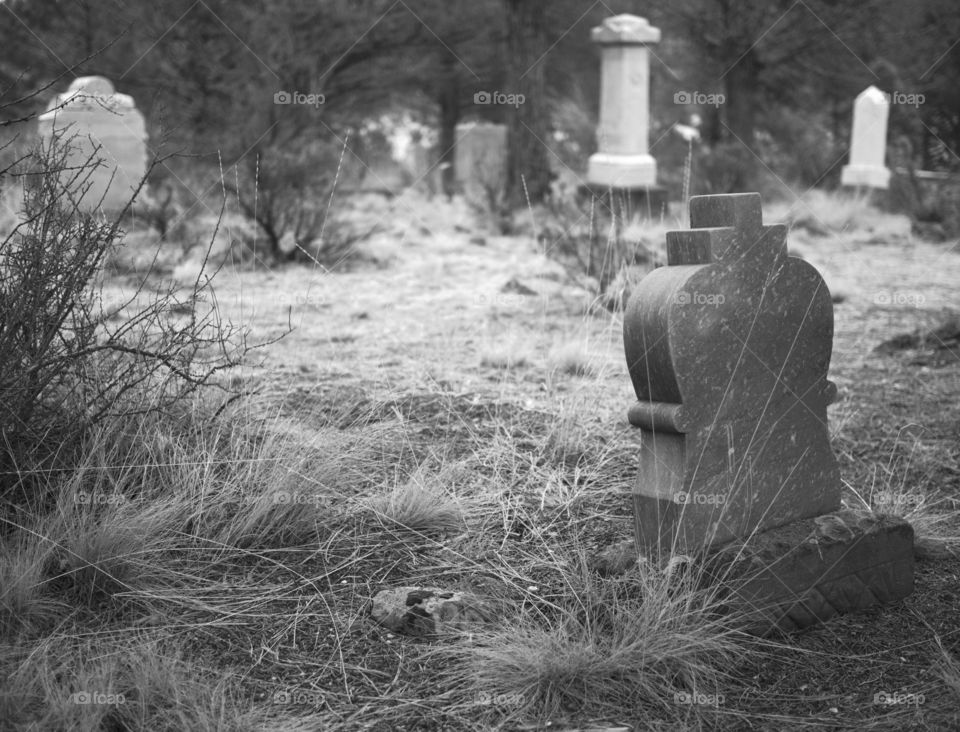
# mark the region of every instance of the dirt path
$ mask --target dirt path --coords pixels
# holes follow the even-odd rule
[[[216,294],[226,314],[250,326],[255,340],[280,333],[290,321],[295,330],[261,354],[263,366],[244,370],[245,378],[267,375],[286,384],[284,388],[338,384],[361,386],[379,396],[412,391],[480,393],[530,406],[546,407],[548,394],[567,393],[576,385],[558,378],[552,365],[568,351],[584,353],[594,378],[573,380],[582,386],[612,377],[620,408],[631,393],[622,358],[618,319],[583,315],[592,296],[569,280],[562,267],[547,258],[532,240],[477,234],[469,210],[437,201],[424,207],[424,218],[413,219],[405,206],[394,206],[398,217],[367,247],[382,265],[351,272],[327,274],[317,267],[292,267],[275,271],[222,272],[217,281]],[[483,365],[483,359],[508,353],[521,355],[527,364],[509,369]],[[510,281],[519,281],[537,295],[511,289]]]
[[[530,239],[479,234],[473,215],[463,204],[413,198],[378,205],[384,231],[365,246],[381,265],[333,275],[304,265],[271,271],[224,271],[218,278],[217,295],[227,315],[250,326],[255,340],[278,334],[290,323],[295,330],[262,353],[263,366],[244,369],[245,378],[269,377],[282,388],[324,388],[333,383],[360,386],[380,396],[413,391],[480,393],[529,407],[552,409],[557,399],[582,398],[603,414],[609,409],[620,415],[631,401],[631,390],[622,354],[621,317],[612,314],[584,315],[591,296],[566,277],[563,268],[543,255],[542,247]],[[841,397],[863,379],[864,369],[886,369],[891,359],[873,353],[873,348],[891,335],[934,323],[944,309],[960,310],[956,281],[960,273],[960,253],[956,244],[933,244],[921,241],[865,242],[854,236],[823,238],[792,231],[789,243],[823,271],[829,285],[847,298],[836,306],[834,354],[831,375],[841,388]],[[569,357],[586,360],[588,376],[569,376],[559,366]],[[524,362],[509,369],[484,364],[509,354]],[[921,392],[929,369],[909,372]],[[509,288],[515,279],[538,294],[523,294]]]

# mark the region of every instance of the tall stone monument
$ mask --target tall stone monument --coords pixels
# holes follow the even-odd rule
[[[841,171],[841,184],[846,186],[881,189],[888,189],[891,172],[885,165],[887,129],[890,102],[886,94],[874,86],[870,86],[857,96],[854,106],[849,162]]]
[[[902,598],[912,590],[913,533],[908,523],[841,509],[839,469],[828,439],[827,407],[837,396],[836,386],[827,379],[832,347],[833,313],[831,296],[819,273],[805,261],[787,255],[785,225],[763,226],[758,193],[694,197],[690,201],[691,230],[667,233],[668,266],[653,270],[635,287],[623,322],[627,364],[638,401],[629,409],[629,422],[639,429],[640,468],[634,491],[636,542],[643,553],[721,554],[732,546],[739,568],[733,575],[737,602],[756,610],[758,625],[765,629],[802,627],[842,612]]]
[[[625,14],[609,18],[592,30],[591,39],[601,47],[601,71],[600,114],[598,134],[598,151],[588,159],[587,185],[598,194],[611,190],[647,204],[648,209],[652,202],[658,210],[664,199],[663,190],[657,187],[657,165],[648,148],[649,125],[650,47],[660,42],[661,30],[651,26],[645,18]]]
[[[39,117],[38,132],[47,143],[56,140],[58,145],[66,146],[66,166],[73,168],[87,164],[96,165],[84,171],[64,170],[60,176],[66,194],[76,198],[81,210],[115,212],[123,209],[130,200],[147,170],[146,129],[143,115],[136,109],[133,99],[128,95],[116,93],[110,80],[100,76],[75,78],[66,93],[58,95],[48,106],[48,110]]]

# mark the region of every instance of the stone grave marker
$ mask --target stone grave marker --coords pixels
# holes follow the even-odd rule
[[[912,529],[906,523],[841,511],[839,469],[828,440],[827,407],[837,396],[836,386],[827,379],[832,347],[833,315],[831,296],[817,270],[804,261],[787,255],[785,225],[764,226],[758,193],[692,197],[690,201],[691,230],[667,233],[668,265],[652,271],[635,287],[625,315],[624,338],[627,363],[638,401],[629,410],[629,422],[639,429],[640,468],[633,494],[637,545],[643,553],[715,553],[718,548],[734,546],[741,568],[739,598],[760,610],[767,627],[801,627],[842,611],[903,597],[912,590]]]
[[[508,130],[506,125],[482,122],[471,122],[457,125],[454,155],[454,173],[456,182],[469,199],[487,203],[490,195],[495,196],[506,189],[507,141]]]
[[[874,86],[870,86],[857,96],[854,106],[849,162],[841,171],[841,183],[846,186],[888,189],[891,172],[885,165],[887,129],[890,101],[886,94]]]
[[[66,93],[58,95],[48,106],[48,110],[38,118],[38,132],[48,144],[56,135],[60,144],[69,145],[65,164],[70,167],[82,165],[92,158],[100,164],[74,179],[77,171],[64,171],[60,178],[71,195],[79,197],[80,209],[89,211],[98,208],[106,212],[120,211],[129,201],[147,170],[146,129],[143,115],[136,109],[133,99],[128,95],[116,93],[110,80],[99,76],[75,78]]]
[[[663,190],[657,186],[657,165],[648,148],[649,123],[650,47],[660,42],[662,32],[642,17],[625,14],[608,18],[592,31],[591,39],[601,47],[600,115],[598,133],[598,151],[589,158],[587,176],[588,187],[600,197],[609,190],[631,199],[635,210],[656,209],[650,212],[658,215],[665,199]]]

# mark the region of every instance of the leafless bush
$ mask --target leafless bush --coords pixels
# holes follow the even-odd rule
[[[202,270],[191,286],[182,289],[171,286],[161,292],[147,291],[146,280],[120,302],[104,303],[101,285],[102,265],[123,232],[118,228],[125,211],[112,218],[79,206],[91,169],[90,165],[66,166],[67,146],[57,141],[36,147],[26,161],[0,171],[0,177],[22,182],[24,197],[19,222],[0,243],[0,493],[28,483],[30,474],[61,464],[88,428],[112,416],[163,410],[198,388],[213,384],[216,372],[237,365],[248,351],[244,331],[222,321],[212,293],[210,273]]]
[[[337,215],[332,205],[346,148],[337,147],[327,140],[304,146],[275,145],[263,148],[255,155],[248,155],[232,175],[225,175],[222,183],[229,194],[236,197],[241,212],[256,225],[266,238],[266,254],[275,261],[303,261],[328,265],[341,262],[350,256],[356,244],[370,236],[375,229],[363,230]],[[256,242],[240,240],[247,250],[254,250]]]

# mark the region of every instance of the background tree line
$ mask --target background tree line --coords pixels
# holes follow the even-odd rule
[[[74,75],[103,74],[135,99],[151,125],[151,143],[192,155],[164,167],[176,178],[197,170],[240,169],[247,177],[235,177],[238,199],[250,202],[256,180],[260,195],[288,196],[290,191],[316,191],[329,184],[340,154],[362,156],[362,122],[390,110],[407,109],[438,130],[437,161],[452,163],[456,123],[470,118],[504,122],[510,127],[508,199],[514,206],[544,198],[558,160],[580,172],[593,149],[598,103],[599,56],[588,31],[612,12],[642,14],[663,29],[663,43],[654,49],[651,144],[669,184],[687,150],[668,131],[695,111],[703,118],[703,144],[694,173],[702,190],[743,190],[769,174],[802,185],[835,184],[847,147],[854,96],[868,85],[924,96],[922,106],[892,106],[889,139],[916,166],[937,170],[960,169],[960,10],[952,0],[842,2],[838,0],[678,0],[667,3],[624,0],[603,5],[571,0],[220,0],[152,2],[145,0],[7,0],[0,8],[0,98],[7,121],[38,112],[42,102],[27,92],[53,83],[52,91],[62,91]],[[323,93],[323,107],[274,105],[272,96],[280,90]],[[725,104],[699,109],[673,103],[679,90],[724,94]],[[474,105],[474,94],[485,89],[525,95],[521,106]],[[453,186],[451,166],[444,166],[444,187]]]

